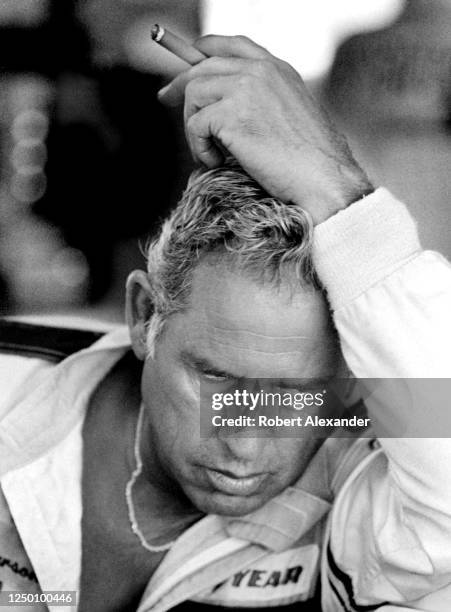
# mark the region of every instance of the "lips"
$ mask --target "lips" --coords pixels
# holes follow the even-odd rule
[[[228,495],[249,496],[257,492],[269,474],[265,473],[253,474],[245,476],[239,476],[210,468],[206,468],[205,471],[208,479],[213,488]]]

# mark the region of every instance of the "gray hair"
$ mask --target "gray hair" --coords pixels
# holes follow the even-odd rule
[[[293,278],[303,284],[318,288],[318,284],[311,261],[311,246],[313,229],[310,217],[299,206],[281,201],[269,195],[233,160],[229,159],[222,167],[202,172],[194,171],[178,205],[163,224],[157,237],[151,241],[147,249],[147,269],[153,296],[154,313],[148,324],[148,350],[153,355],[154,345],[168,317],[186,307],[189,299],[194,269],[206,254],[216,255],[230,262],[237,269],[252,276],[258,281],[280,285],[283,278]]]

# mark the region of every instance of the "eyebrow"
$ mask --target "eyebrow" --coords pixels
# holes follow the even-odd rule
[[[275,378],[274,381],[283,389],[295,389],[300,392],[311,391],[313,386],[315,388],[322,386],[327,386],[335,378],[334,374],[329,376],[317,377],[297,379],[279,379]]]
[[[187,350],[183,350],[181,354],[181,358],[184,363],[190,366],[205,372],[211,372],[217,375],[236,379],[240,377],[230,372],[225,371],[211,363],[208,359],[194,354]]]
[[[282,388],[291,389],[295,389],[300,392],[309,391],[313,387],[317,387],[329,384],[335,377],[335,375],[320,376],[322,377],[282,379],[275,377],[268,377],[260,379],[262,380],[269,380],[275,382]],[[239,379],[243,377],[217,367],[206,358],[196,355],[188,350],[184,350],[181,354],[181,358],[184,363],[188,365],[204,372],[210,372],[216,375],[230,378]]]

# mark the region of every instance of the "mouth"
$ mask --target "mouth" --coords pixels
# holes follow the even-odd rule
[[[267,477],[269,473],[259,473],[240,476],[226,471],[218,470],[211,468],[205,468],[205,472],[210,483],[216,490],[229,495],[249,496],[257,492]]]

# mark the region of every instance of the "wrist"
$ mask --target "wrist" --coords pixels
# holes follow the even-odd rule
[[[364,172],[358,165],[352,167],[348,166],[333,176],[331,172],[319,173],[319,177],[316,186],[314,186],[314,181],[310,182],[310,188],[307,194],[304,190],[303,196],[295,199],[295,200],[301,207],[309,212],[314,226],[318,225],[354,203],[374,192],[375,188]]]

